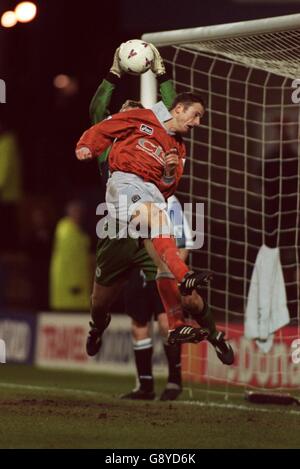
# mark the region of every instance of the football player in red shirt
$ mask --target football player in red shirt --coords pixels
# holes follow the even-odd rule
[[[167,313],[173,313],[168,315],[170,326],[169,343],[180,342],[198,342],[205,338],[203,329],[190,327],[185,324],[182,314],[180,294],[184,296],[183,305],[199,314],[205,313],[206,305],[200,295],[196,293],[200,286],[208,282],[210,274],[206,272],[198,274],[190,271],[184,262],[180,259],[176,244],[171,234],[166,212],[157,206],[174,193],[183,171],[183,164],[185,157],[185,147],[181,137],[195,127],[200,125],[200,120],[204,113],[204,103],[201,97],[192,93],[184,93],[176,97],[170,112],[162,103],[158,103],[152,110],[136,109],[116,114],[85,132],[78,143],[76,153],[78,160],[87,160],[100,156],[104,150],[112,145],[109,156],[109,165],[112,175],[108,183],[106,201],[113,206],[120,221],[125,215],[127,223],[135,219],[135,212],[139,213],[139,219],[143,225],[151,228],[151,241],[145,239],[143,243],[158,267],[158,287]],[[119,202],[122,195],[129,201],[124,214]],[[181,285],[179,294],[177,282]]]

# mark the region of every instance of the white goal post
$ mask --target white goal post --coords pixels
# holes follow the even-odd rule
[[[186,347],[183,354],[183,367],[189,380],[198,383],[205,383],[205,393],[216,392],[226,397],[235,392],[236,384],[249,389],[295,390],[300,384],[300,364],[293,361],[293,343],[300,335],[300,91],[300,43],[300,14],[228,24],[145,34],[141,38],[158,47],[166,64],[172,68],[172,77],[177,93],[192,91],[202,94],[207,102],[207,112],[199,129],[195,129],[186,141],[189,156],[183,178],[179,188],[179,196],[183,202],[205,202],[205,243],[202,249],[192,254],[192,268],[213,269],[216,277],[207,292],[207,298],[220,325],[225,331],[237,353],[237,360],[233,367],[223,366],[216,358],[214,350],[205,343]],[[287,301],[291,322],[275,334],[273,346],[269,352],[263,353],[254,342],[243,338],[244,319],[251,277],[257,254],[263,245],[279,250],[287,296]],[[157,100],[156,80],[151,71],[141,76],[141,100],[147,108]],[[222,384],[220,392],[217,384]]]
[[[244,64],[292,78],[300,78],[300,14],[293,14],[284,16],[225,24],[152,33],[143,34],[142,39],[153,44],[157,47],[176,46],[183,46],[191,49],[219,54]],[[149,72],[141,76],[141,99],[145,106],[151,106],[156,100],[156,83],[155,76]]]

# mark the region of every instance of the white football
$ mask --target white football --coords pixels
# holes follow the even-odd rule
[[[151,66],[154,56],[151,48],[147,42],[137,39],[133,39],[121,44],[119,51],[119,58],[120,66],[123,71],[127,73],[136,74],[142,74],[149,70]]]

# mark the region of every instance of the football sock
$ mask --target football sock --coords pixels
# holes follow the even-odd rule
[[[164,348],[167,359],[168,365],[168,383],[174,383],[181,387],[181,344],[173,344],[175,345],[164,344]]]
[[[141,340],[137,341],[133,341],[133,346],[138,377],[140,387],[143,391],[152,392],[154,387],[154,383],[152,373],[152,357],[153,349],[152,342],[151,338]]]
[[[178,282],[181,282],[186,273],[189,272],[189,269],[185,263],[180,257],[179,251],[173,238],[166,238],[156,237],[152,239],[152,241],[154,247],[161,259],[166,263]]]
[[[208,329],[211,338],[214,338],[218,331],[217,332],[215,321],[211,312],[211,310],[206,302],[203,299],[204,303],[204,308],[201,313],[197,314],[198,315],[193,315],[194,319],[199,323],[199,325],[206,329]]]
[[[169,329],[172,330],[176,328],[185,324],[181,303],[181,298],[176,279],[175,279],[171,273],[165,272],[157,275],[156,279],[158,290],[168,318],[169,325]]]

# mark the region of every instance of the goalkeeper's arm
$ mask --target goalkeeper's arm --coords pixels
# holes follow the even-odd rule
[[[165,74],[158,77],[157,78],[160,85],[160,92],[162,99],[163,102],[167,108],[168,109],[170,109],[176,96],[176,92],[174,88],[172,80],[170,78],[166,72]]]
[[[113,63],[109,72],[106,78],[102,81],[97,90],[91,101],[89,109],[90,117],[93,124],[96,124],[100,122],[109,115],[109,107],[111,100],[112,95],[120,80],[122,72],[119,66],[118,57],[118,53],[119,49],[117,49],[114,55]],[[102,167],[103,163],[107,160],[110,149],[108,148],[97,158],[100,174],[102,174]]]
[[[120,80],[117,76],[110,72],[109,73],[106,78],[102,81],[97,90],[90,104],[89,111],[91,120],[94,125],[100,122],[109,115],[109,107],[111,99],[113,92],[117,85]]]
[[[90,112],[90,117],[93,124],[96,124],[100,122],[109,115],[109,106],[114,89],[115,89],[117,80],[119,81],[120,79],[110,72],[107,76],[101,83],[98,88],[90,104],[89,110]],[[109,151],[111,149],[106,149],[97,159],[99,169],[101,176],[103,173],[103,169],[102,167],[108,157]]]
[[[113,92],[119,82],[122,75],[122,71],[119,65],[119,61],[118,56],[119,52],[119,48],[117,48],[114,55],[113,63],[107,76],[101,83],[96,92],[90,104],[90,117],[93,124],[96,124],[102,121],[109,113],[109,106]]]
[[[167,71],[163,60],[157,48],[152,44],[150,44],[154,57],[151,68],[152,71],[156,76],[159,84],[161,97],[163,102],[168,109],[170,109],[176,96],[176,92],[173,86],[173,84],[168,72]]]

